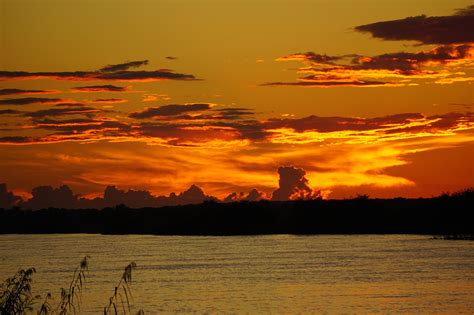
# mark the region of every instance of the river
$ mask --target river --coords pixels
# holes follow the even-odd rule
[[[143,309],[146,314],[165,313],[283,313],[287,314],[304,313],[469,313],[474,313],[474,241],[458,241],[434,240],[427,236],[401,235],[333,235],[299,236],[288,235],[213,237],[123,235],[56,235],[0,235],[0,280],[5,280],[20,268],[35,267],[38,272],[34,275],[33,294],[43,294],[50,291],[57,300],[60,287],[68,286],[75,267],[86,254],[90,256],[86,287],[82,295],[81,314],[99,314],[107,303],[126,265],[133,260],[137,264],[132,280],[133,310]]]

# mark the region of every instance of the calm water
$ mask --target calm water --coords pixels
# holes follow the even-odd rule
[[[322,313],[461,313],[472,314],[474,310],[474,242],[433,240],[423,236],[285,236],[212,237],[138,236],[70,235],[2,235],[0,239],[0,279],[4,280],[18,269],[33,266],[37,269],[34,279],[34,293],[41,294],[50,291],[58,297],[60,287],[66,287],[72,276],[72,271],[84,255],[91,255],[87,288],[83,295],[82,313],[99,313],[107,301],[126,264],[133,260],[139,265],[135,271],[132,288],[135,308],[142,308],[148,313]]]

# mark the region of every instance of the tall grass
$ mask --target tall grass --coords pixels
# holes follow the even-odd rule
[[[63,315],[76,314],[80,313],[80,309],[82,296],[82,292],[85,288],[89,256],[85,256],[74,270],[72,278],[68,287],[60,289],[60,298],[58,304],[54,307],[50,304],[53,299],[52,293],[48,292],[43,299],[39,296],[32,296],[32,288],[33,274],[37,271],[33,268],[19,270],[13,277],[7,279],[0,286],[0,315],[10,315],[25,314],[31,311],[35,311],[34,304],[40,304],[36,311],[37,315]],[[123,314],[131,314],[132,291],[130,286],[132,281],[132,272],[136,267],[136,263],[132,262],[126,266],[120,279],[108,301],[108,305],[104,307],[104,315],[112,314],[116,315]],[[139,310],[137,314],[144,314],[143,310]]]
[[[0,314],[23,314],[28,310],[32,310],[35,298],[32,295],[31,289],[32,277],[36,271],[33,267],[28,269],[21,269],[12,277],[7,279],[0,287]]]
[[[130,306],[130,301],[132,298],[132,293],[130,287],[132,280],[132,271],[136,268],[136,264],[133,262],[128,265],[125,268],[121,278],[114,290],[114,292],[109,299],[109,303],[104,309],[104,315],[112,314],[117,315],[120,307],[120,305],[124,315],[128,312],[131,313]]]

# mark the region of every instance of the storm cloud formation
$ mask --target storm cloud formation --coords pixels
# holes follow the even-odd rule
[[[205,201],[220,201],[215,197],[206,195],[200,187],[192,185],[186,190],[178,194],[172,193],[167,196],[154,196],[151,192],[144,190],[122,190],[112,185],[106,187],[102,197],[97,197],[93,199],[87,199],[73,193],[69,186],[63,185],[57,188],[50,186],[39,186],[32,189],[31,193],[32,197],[26,201],[12,193],[7,191],[6,184],[0,184],[0,208],[9,208],[16,206],[27,209],[62,208],[91,208],[100,209],[125,205],[132,208],[171,206],[193,204],[199,204]],[[305,177],[306,173],[303,169],[290,166],[283,166],[278,169],[279,179],[279,188],[274,191],[271,199],[276,201],[310,199],[319,198],[319,194],[313,191],[308,185],[308,181]],[[268,199],[266,193],[253,188],[249,193],[232,193],[223,199],[222,202],[258,201]]]
[[[275,201],[298,200],[304,200],[317,198],[318,194],[314,192],[308,185],[308,181],[306,177],[305,178],[306,173],[303,169],[290,166],[283,166],[278,169],[279,179],[279,188],[273,192],[271,200]]]

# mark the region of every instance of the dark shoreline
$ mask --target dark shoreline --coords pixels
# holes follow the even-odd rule
[[[131,209],[122,205],[112,208],[98,209],[44,209],[35,211],[18,209],[0,210],[0,234],[38,234],[59,233],[122,234],[181,235],[256,235],[279,234],[309,235],[320,234],[408,234],[435,235],[448,239],[457,236],[474,235],[474,198],[470,194],[462,196],[443,196],[432,198],[408,199],[401,198],[387,199],[314,200],[300,201],[269,201],[228,203],[206,202],[202,204],[154,208]]]

